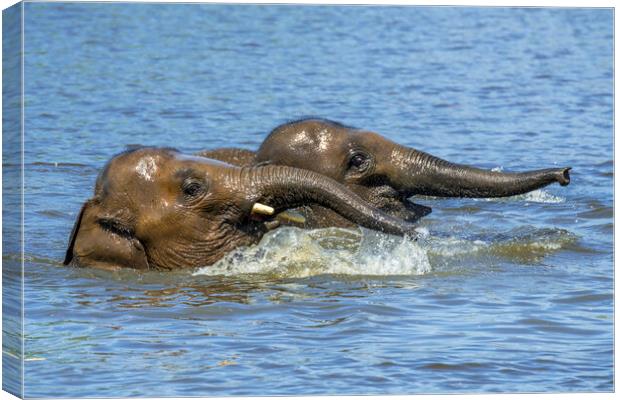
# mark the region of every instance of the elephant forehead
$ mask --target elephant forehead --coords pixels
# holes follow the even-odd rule
[[[123,153],[113,158],[106,166],[102,174],[102,179],[108,181],[116,182],[121,185],[136,180],[140,181],[153,182],[166,159],[170,158],[169,152],[161,149],[144,148]]]
[[[148,155],[141,158],[139,160],[135,167],[135,170],[138,176],[139,177],[147,181],[153,181],[154,177],[157,172],[159,167],[158,167],[156,159],[152,156]]]
[[[223,168],[230,165],[223,162],[198,156],[185,155],[181,153],[173,153],[163,155],[157,154],[147,154],[143,155],[134,161],[133,171],[135,176],[139,182],[154,182],[159,181],[162,185],[166,179],[178,175],[179,171],[191,170],[199,174],[204,174],[213,175]]]
[[[328,149],[329,145],[332,140],[333,136],[331,134],[327,129],[324,129],[317,132],[316,137],[316,145],[319,151],[325,151]]]
[[[292,150],[302,150],[315,152],[326,152],[332,150],[336,146],[343,141],[343,135],[339,134],[328,127],[323,127],[320,129],[303,129],[297,133],[294,137],[292,137],[289,143],[289,148]]]
[[[144,154],[127,162],[124,160],[113,161],[105,171],[101,180],[101,195],[106,198],[125,198],[133,200],[149,198],[159,193],[163,182],[162,176],[166,176],[165,171],[165,161],[155,154]]]

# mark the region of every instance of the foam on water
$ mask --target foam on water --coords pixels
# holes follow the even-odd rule
[[[513,196],[517,198],[521,198],[528,202],[543,203],[547,203],[551,204],[556,203],[563,203],[565,200],[565,198],[558,196],[553,195],[541,189],[538,189],[520,196]]]
[[[439,265],[448,266],[463,262],[463,256],[472,256],[475,264],[487,264],[489,259],[501,258],[529,264],[536,264],[546,257],[563,248],[569,247],[577,241],[578,237],[569,231],[555,228],[537,228],[529,226],[523,226],[504,233],[484,233],[484,240],[478,239],[469,239],[457,237],[431,237],[427,244],[427,253],[431,260],[433,269]]]
[[[484,241],[478,240],[470,240],[454,237],[448,237],[446,238],[433,238],[429,243],[429,250],[430,254],[449,258],[459,256],[465,254],[473,254],[489,248],[490,244]]]
[[[194,275],[216,275],[265,274],[277,277],[298,278],[324,274],[367,275],[421,275],[431,270],[426,251],[419,243],[408,238],[395,237],[365,230],[359,231],[336,228],[313,230],[304,230],[293,228],[283,228],[271,232],[265,236],[259,245],[234,251],[212,266],[203,267],[196,271]]]
[[[464,256],[476,264],[485,265],[489,257],[516,260],[529,263],[535,263],[576,240],[576,235],[561,229],[543,229],[525,226],[504,233],[488,232],[474,238],[438,235],[432,235],[426,227],[420,227],[417,241],[366,230],[352,230],[337,228],[306,230],[294,228],[284,228],[273,231],[266,235],[259,245],[234,251],[215,264],[198,269],[193,275],[215,275],[234,276],[248,274],[260,274],[278,278],[300,278],[324,274],[358,275],[363,276],[420,275],[430,273],[436,267],[441,266],[442,270],[458,264],[461,269]]]
[[[552,204],[561,203],[565,202],[565,198],[558,196],[553,195],[543,189],[538,189],[524,194],[506,197],[499,198],[495,198],[473,199],[474,201],[501,202],[508,202],[515,201],[537,203],[543,203]]]

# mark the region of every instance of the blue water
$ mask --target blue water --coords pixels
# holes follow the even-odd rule
[[[116,4],[25,3],[25,333],[24,391],[27,397],[180,396],[613,391],[613,14],[611,9],[552,9]],[[418,198],[434,212],[419,223],[423,239],[415,243],[366,231],[281,229],[266,237],[259,246],[242,250],[211,268],[175,273],[106,272],[62,267],[66,241],[81,204],[90,197],[97,172],[110,157],[130,144],[174,146],[188,152],[221,146],[256,148],[273,126],[310,114],[379,132],[391,139],[453,161],[506,171],[572,165],[572,184],[502,200]],[[19,268],[18,254],[5,248],[3,263],[8,271]],[[5,341],[5,360],[19,355],[19,340]],[[19,173],[16,166],[4,162],[5,177]],[[20,339],[9,325],[4,337]]]

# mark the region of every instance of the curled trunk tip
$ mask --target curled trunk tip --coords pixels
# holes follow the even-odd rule
[[[556,178],[558,182],[561,186],[567,186],[570,182],[570,175],[569,173],[572,168],[573,167],[566,167],[559,170],[556,176]]]

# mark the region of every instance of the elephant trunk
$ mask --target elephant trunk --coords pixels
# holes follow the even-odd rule
[[[393,173],[394,186],[401,189],[404,194],[409,195],[417,194],[446,197],[467,197],[471,198],[502,197],[523,194],[556,182],[563,186],[570,184],[569,167],[563,168],[543,169],[531,171],[514,173],[507,173],[485,170],[465,165],[455,164],[423,152],[413,149],[396,146],[391,155],[391,165],[398,170]]]
[[[281,166],[264,166],[244,169],[251,189],[255,192],[251,201],[263,203],[274,208],[276,213],[283,210],[300,206],[310,203],[314,203],[331,209],[350,221],[367,228],[397,235],[414,234],[415,225],[386,214],[370,205],[341,184],[323,175],[307,170]]]

